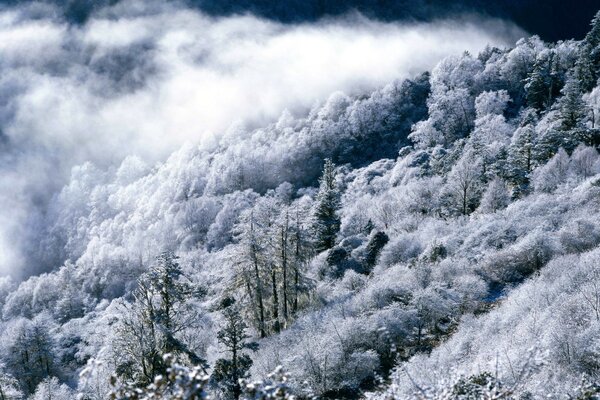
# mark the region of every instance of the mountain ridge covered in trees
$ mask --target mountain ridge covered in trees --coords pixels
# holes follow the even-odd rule
[[[600,139],[600,12],[584,40],[547,43],[535,36],[519,40],[512,49],[487,48],[478,55],[466,53],[445,58],[433,70],[356,97],[337,92],[302,117],[285,111],[274,124],[248,132],[231,129],[212,150],[188,144],[155,166],[131,155],[117,168],[101,168],[89,162],[73,168],[69,182],[53,199],[46,213],[40,253],[61,262],[51,271],[19,281],[1,278],[0,394],[3,398],[70,399],[138,398],[145,390],[168,397],[189,389],[187,398],[276,398],[289,392],[298,398],[546,398],[595,398],[600,376],[600,159],[597,149]],[[253,387],[252,379],[266,379]]]

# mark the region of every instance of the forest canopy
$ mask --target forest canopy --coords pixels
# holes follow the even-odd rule
[[[338,90],[304,110],[285,110],[272,123],[235,125],[206,144],[182,143],[163,161],[152,162],[140,155],[130,154],[115,166],[91,160],[76,164],[54,195],[39,199],[43,212],[25,220],[27,233],[35,231],[35,255],[26,275],[0,277],[0,399],[85,399],[200,398],[235,399],[308,398],[357,399],[596,398],[600,393],[600,126],[600,11],[583,39],[548,42],[535,35],[520,39],[511,47],[488,46],[477,53],[466,51],[446,56],[432,68],[349,94]]]

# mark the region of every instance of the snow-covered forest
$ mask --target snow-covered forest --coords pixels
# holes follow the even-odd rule
[[[235,97],[260,90],[259,86],[240,93],[225,85],[206,90],[226,98],[200,104],[198,113],[209,122],[202,140],[190,140],[194,127],[176,123],[194,114],[185,102],[169,102],[165,111],[146,92],[168,100],[171,92],[146,88],[153,77],[182,73],[189,79],[216,79],[209,71],[189,75],[191,60],[165,61],[172,44],[192,46],[181,30],[200,24],[214,40],[253,46],[233,25],[241,21],[269,38],[285,28],[243,15],[236,20],[201,18],[197,11],[171,11],[171,22],[136,3],[130,7],[109,9],[84,26],[66,28],[48,19],[49,5],[4,11],[0,20],[0,86],[2,119],[14,121],[0,136],[1,167],[0,260],[0,399],[311,399],[594,399],[600,396],[600,29],[600,12],[593,18],[585,39],[548,42],[522,31],[493,22],[497,32],[486,37],[478,26],[427,25],[407,33],[385,24],[381,38],[369,31],[361,40],[417,36],[432,46],[431,55],[407,62],[419,46],[380,71],[377,79],[358,81],[340,71],[338,84],[353,81],[352,89],[320,93],[333,88],[311,80],[301,104],[280,102],[273,108],[254,98],[259,115]],[[166,33],[155,43],[129,41],[131,35],[159,24]],[[133,127],[154,132],[170,128],[182,134],[168,139],[135,133]],[[344,26],[322,27],[343,50]],[[108,57],[107,42],[94,37],[112,32],[111,46],[127,45],[121,53]],[[10,45],[34,33],[46,37],[17,50]],[[64,136],[54,118],[67,118],[76,136]],[[434,39],[454,34],[459,40],[434,51]],[[109,21],[126,9],[134,28]],[[242,62],[229,52],[214,62],[235,65]],[[228,101],[235,103],[236,117],[219,113]],[[148,53],[167,64],[136,62]],[[298,30],[284,33],[290,39],[317,33]],[[185,80],[172,87],[194,97]],[[214,57],[202,43],[194,57]],[[254,79],[253,73],[232,68],[231,74]],[[124,121],[103,131],[114,114]],[[303,84],[284,86],[284,90],[302,92]],[[173,122],[160,123],[166,112],[175,115]],[[42,111],[50,123],[30,117]],[[34,141],[23,133],[27,131],[41,132]],[[273,98],[277,89],[261,80]],[[64,106],[41,107],[45,99]],[[303,65],[315,74],[324,66]],[[376,23],[360,19],[366,31]],[[397,42],[391,40],[383,52],[392,51]],[[263,53],[282,52],[275,44]],[[125,72],[114,65],[133,65]]]

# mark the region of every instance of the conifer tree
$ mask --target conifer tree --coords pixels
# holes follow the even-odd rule
[[[585,35],[584,42],[589,45],[590,45],[593,51],[597,50],[597,47],[600,46],[600,11],[598,11],[590,23],[591,27],[590,31]]]
[[[316,197],[316,205],[314,211],[314,224],[313,228],[316,236],[316,250],[320,252],[334,247],[336,236],[340,227],[340,219],[337,213],[340,203],[340,196],[335,179],[336,180],[335,166],[330,159],[326,159],[324,165],[322,177],[320,179],[320,184],[319,191]]]
[[[365,262],[366,266],[369,271],[377,264],[378,258],[383,247],[389,242],[389,238],[386,233],[381,231],[377,231],[370,239],[367,245],[366,251]]]
[[[541,110],[545,108],[547,101],[547,95],[548,91],[546,83],[546,79],[543,66],[540,62],[536,62],[533,70],[527,80],[527,83],[525,87],[527,95],[527,104],[531,107],[537,110]]]
[[[580,45],[578,58],[576,67],[577,69],[577,73],[582,89],[586,92],[590,91],[597,83],[600,76],[600,10],[591,21],[591,28]]]
[[[564,131],[568,131],[580,127],[586,114],[585,113],[585,104],[582,98],[582,92],[580,83],[576,76],[571,73],[567,78],[565,85],[562,90],[562,97],[559,102],[559,115],[560,121],[559,130]]]
[[[589,43],[583,42],[580,47],[577,61],[576,61],[574,74],[579,83],[581,90],[585,93],[589,92],[595,87],[597,79],[596,69],[592,59],[593,48]]]
[[[238,399],[241,394],[240,379],[247,378],[248,372],[252,364],[252,359],[242,351],[246,349],[257,350],[257,344],[252,342],[248,342],[249,335],[246,332],[247,326],[243,320],[239,309],[233,304],[222,311],[225,318],[225,325],[217,334],[217,339],[224,347],[230,357],[218,359],[215,364],[212,377],[219,387],[220,386],[227,396],[234,399]]]
[[[526,191],[529,183],[529,175],[533,169],[534,155],[534,149],[536,134],[534,127],[535,121],[535,111],[529,109],[525,114],[521,125],[514,133],[509,147],[507,165],[507,176],[509,180],[515,188],[515,194],[518,196],[521,192]]]
[[[559,95],[562,84],[561,75],[558,70],[559,67],[555,51],[548,51],[541,53],[535,63],[532,71],[529,75],[526,81],[525,88],[527,95],[527,102],[529,106],[539,111],[549,108],[553,103],[554,99]]]

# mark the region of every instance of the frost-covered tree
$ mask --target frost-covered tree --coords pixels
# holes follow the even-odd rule
[[[21,390],[19,382],[15,377],[2,371],[0,374],[0,399],[7,400],[20,400],[25,398],[25,394]]]
[[[591,22],[591,28],[580,45],[580,53],[578,61],[578,78],[580,79],[583,90],[589,91],[593,85],[597,84],[597,81],[600,77],[600,73],[599,69],[600,65],[600,12],[597,12]]]
[[[33,393],[40,382],[48,377],[59,373],[58,368],[55,340],[52,331],[56,328],[56,324],[47,313],[42,313],[31,320],[23,318],[14,319],[4,330],[2,338],[2,358],[5,365],[19,381],[21,388],[27,393]]]
[[[157,263],[139,279],[138,286],[133,294],[134,299],[133,303],[124,303],[121,319],[118,328],[118,337],[116,349],[121,355],[120,365],[117,372],[124,379],[143,384],[151,383],[157,375],[164,374],[167,368],[162,359],[167,354],[172,354],[182,359],[197,365],[204,365],[204,360],[180,336],[185,329],[198,329],[200,311],[193,302],[202,292],[185,278],[175,255],[169,251],[157,256]]]
[[[597,150],[594,148],[583,145],[579,145],[572,154],[570,160],[570,169],[577,178],[586,179],[600,172],[600,157]]]
[[[319,190],[315,199],[315,204],[313,214],[314,221],[313,226],[315,237],[315,248],[319,252],[332,248],[335,243],[337,234],[340,228],[340,218],[338,214],[338,210],[340,206],[340,195],[336,180],[335,166],[330,159],[326,159],[324,164],[323,171],[320,181]]]
[[[60,382],[56,377],[51,377],[53,378],[48,378],[41,382],[37,387],[35,392],[32,397],[29,398],[32,400],[69,400],[74,398],[75,394],[66,384]]]
[[[252,360],[244,350],[249,349],[256,350],[257,346],[256,343],[248,342],[249,336],[246,331],[247,327],[240,314],[240,311],[235,304],[228,307],[223,310],[223,315],[225,319],[223,328],[217,332],[217,337],[218,341],[224,348],[224,352],[228,354],[228,358],[221,358],[216,361],[213,369],[212,378],[228,397],[235,399],[239,398],[242,392],[240,380],[248,377],[248,371],[252,365]]]
[[[493,213],[506,207],[510,204],[511,198],[510,193],[506,184],[502,179],[496,177],[489,183],[482,196],[478,210],[484,213]]]
[[[592,57],[594,50],[590,43],[584,42],[580,46],[577,60],[575,66],[574,75],[580,85],[582,92],[589,92],[596,86],[597,78],[597,72]]]
[[[165,374],[155,378],[153,382],[147,385],[141,386],[128,383],[123,383],[112,377],[110,382],[112,387],[108,398],[111,400],[134,400],[167,399],[204,400],[209,398],[208,387],[207,389],[208,378],[205,374],[202,367],[190,367],[177,363],[174,357],[170,355],[165,355],[162,362],[167,366]]]
[[[512,136],[508,151],[507,170],[506,174],[509,180],[515,188],[517,196],[526,191],[529,183],[529,176],[534,167],[534,147],[536,143],[536,137],[535,124],[536,120],[534,111],[528,108],[524,113],[521,124],[515,131]]]
[[[483,174],[488,177],[505,173],[507,153],[507,149],[513,129],[507,122],[503,114],[510,99],[507,92],[504,90],[493,92],[485,92],[478,96],[476,100],[477,119],[475,121],[475,127],[470,136],[468,144],[474,155],[482,160]]]
[[[429,114],[428,118],[414,125],[413,130],[409,137],[420,148],[432,147],[436,145],[448,146],[456,140],[466,136],[473,127],[475,116],[475,109],[474,105],[475,79],[482,67],[480,61],[466,53],[459,57],[449,57],[441,61],[432,72],[431,83],[431,92],[427,102]]]
[[[561,86],[559,78],[557,54],[555,50],[547,50],[539,53],[532,71],[527,78],[527,82],[524,87],[527,93],[527,102],[528,106],[534,109],[541,110],[549,108],[558,94]]]
[[[561,90],[562,96],[558,102],[559,116],[559,129],[565,132],[573,130],[577,128],[582,128],[584,119],[587,115],[586,110],[586,106],[582,98],[583,93],[582,91],[580,82],[575,75],[569,75],[566,81],[564,88]]]
[[[482,180],[483,170],[481,161],[478,159],[473,159],[469,157],[463,157],[452,169],[448,176],[448,180],[446,184],[446,189],[451,199],[450,207],[457,211],[462,215],[466,215],[473,211],[477,206],[479,202],[482,190]]]
[[[564,149],[560,148],[556,155],[546,164],[535,171],[533,178],[533,184],[536,191],[548,192],[552,192],[561,184],[565,182],[568,176],[569,163],[570,159],[568,155]]]

